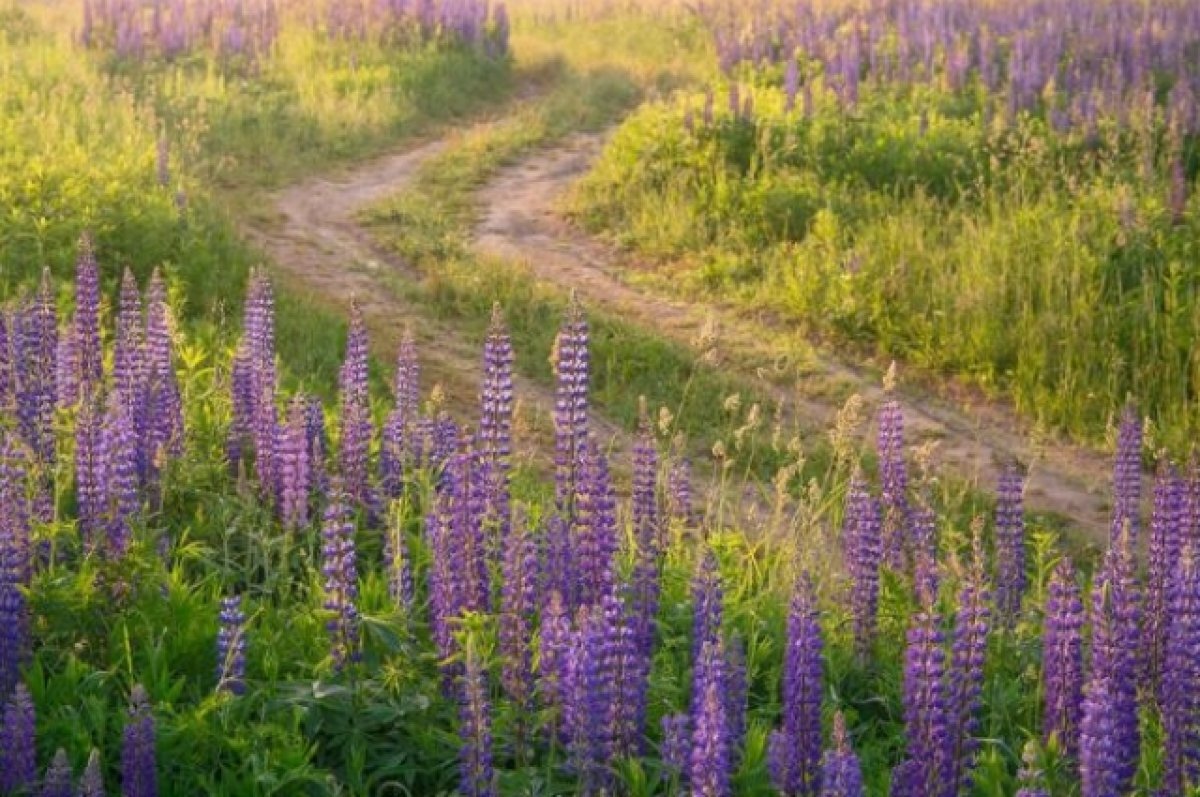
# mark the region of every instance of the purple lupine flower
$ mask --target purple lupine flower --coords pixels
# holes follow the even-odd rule
[[[172,361],[171,322],[166,286],[157,268],[152,275],[147,291],[146,335],[145,340],[146,396],[144,400],[146,416],[143,458],[147,466],[146,480],[148,484],[156,484],[164,461],[169,457],[177,457],[182,453],[184,426],[181,392]]]
[[[404,528],[401,519],[398,515],[393,522],[389,524],[385,537],[383,555],[388,578],[389,594],[395,605],[403,607],[407,611],[412,611],[415,599],[415,589],[413,581],[413,571]]]
[[[81,237],[76,265],[76,279],[75,314],[73,325],[77,338],[76,342],[80,366],[80,385],[84,394],[90,393],[99,386],[102,376],[103,354],[101,348],[100,317],[100,279],[99,268],[90,234],[85,232]]]
[[[615,680],[614,652],[610,646],[611,634],[603,608],[598,604],[580,606],[576,621],[577,630],[572,634],[565,667],[563,720],[569,746],[571,766],[578,779],[581,794],[600,794],[609,786],[610,776],[609,766],[614,747],[613,706],[618,696]]]
[[[86,547],[90,551],[100,550],[104,544],[104,525],[107,469],[102,438],[103,432],[103,417],[99,410],[96,397],[86,397],[82,402],[75,429],[75,465],[76,499],[80,530]]]
[[[92,749],[79,785],[78,797],[105,797],[102,766],[99,751]]]
[[[668,513],[671,520],[679,522],[687,526],[695,525],[697,518],[693,501],[690,463],[685,457],[673,463],[668,476],[667,495]]]
[[[1131,539],[1130,544],[1136,548],[1140,525],[1142,428],[1141,420],[1133,406],[1128,404],[1123,412],[1119,428],[1113,480],[1114,503],[1111,534],[1111,543],[1115,545],[1124,527],[1128,523]]]
[[[889,791],[889,797],[924,797],[935,792],[926,791],[927,787],[924,780],[926,771],[921,762],[907,758],[893,768]]]
[[[916,795],[939,795],[945,784],[940,763],[946,760],[947,747],[950,743],[951,707],[946,682],[946,656],[940,616],[930,603],[912,616],[907,636],[904,675],[904,711],[908,752],[906,768],[894,773],[892,794]]]
[[[75,406],[81,399],[79,378],[80,366],[76,332],[73,325],[68,325],[59,338],[55,358],[55,388],[57,405],[63,409]],[[6,393],[3,381],[3,362],[0,362],[0,411],[9,405],[10,399],[6,398]],[[3,358],[3,342],[0,338],[0,358]]]
[[[367,461],[372,431],[368,387],[368,347],[365,321],[360,306],[356,303],[352,305],[345,357],[339,376],[339,388],[341,405],[340,430],[341,436],[338,455],[339,472],[348,496],[361,506],[368,503]]]
[[[246,461],[246,446],[250,438],[256,403],[254,388],[254,366],[249,347],[244,341],[238,348],[231,360],[230,388],[231,410],[231,419],[226,441],[226,458],[231,471],[235,476]]]
[[[910,513],[910,532],[914,553],[914,586],[919,599],[932,601],[936,599],[940,583],[937,554],[937,517],[927,495],[921,494],[913,504]]]
[[[36,714],[31,695],[23,683],[18,683],[6,703],[0,723],[0,792],[15,794],[26,788],[33,788],[37,779],[36,746]]]
[[[498,302],[493,308],[491,323],[485,340],[483,358],[483,375],[480,397],[481,410],[477,439],[477,446],[483,458],[487,483],[486,512],[496,538],[491,547],[495,549],[506,541],[511,526],[510,509],[510,461],[512,449],[513,406],[514,398],[513,375],[513,347]]]
[[[822,765],[820,797],[865,797],[865,791],[859,758],[851,747],[843,714],[839,710],[834,717],[832,741],[834,746],[825,753]]]
[[[1184,484],[1177,471],[1172,465],[1165,463],[1159,468],[1154,490],[1154,506],[1151,525],[1147,574],[1145,646],[1150,682],[1154,688],[1160,684],[1163,671],[1162,662],[1170,619],[1167,608],[1172,576],[1183,551]]]
[[[27,584],[27,576],[29,556],[27,538],[23,540],[19,521],[13,522],[7,517],[0,517],[0,696],[6,696],[18,682],[21,668],[29,652],[29,614],[24,589]]]
[[[1161,710],[1165,736],[1164,753],[1164,788],[1168,794],[1183,794],[1200,785],[1200,563],[1197,559],[1198,548],[1190,547],[1179,559],[1172,581],[1168,604],[1169,626],[1164,653]]]
[[[851,609],[856,647],[860,656],[867,656],[874,636],[879,593],[879,570],[883,557],[880,505],[867,491],[867,486],[860,473],[856,472],[851,480],[846,497],[843,525],[843,547],[847,571],[851,580]]]
[[[533,621],[537,606],[537,591],[538,565],[536,544],[531,534],[521,523],[512,529],[503,549],[503,577],[501,588],[499,627],[499,644],[502,660],[501,682],[519,716],[527,715],[532,709],[533,687],[532,650],[531,641]]]
[[[722,691],[724,696],[726,724],[730,755],[730,770],[735,772],[740,765],[742,750],[745,740],[749,682],[744,645],[738,635],[732,635],[725,646],[725,659],[723,671],[725,681]]]
[[[604,597],[602,604],[608,634],[607,641],[615,691],[610,713],[614,756],[634,757],[643,751],[646,699],[651,663],[650,657],[643,652],[638,635],[638,620],[614,593]]]
[[[460,752],[460,766],[461,772],[460,791],[464,797],[492,797],[497,794],[492,761],[492,745],[491,724],[487,674],[472,646],[468,645],[465,657],[465,668],[460,699],[460,732],[463,742]]]
[[[238,407],[242,403],[244,431],[254,444],[255,467],[260,489],[266,497],[273,497],[276,483],[274,446],[278,421],[275,405],[277,378],[275,359],[275,339],[274,299],[270,284],[261,273],[255,272],[251,277],[244,308],[243,335],[242,347],[245,352],[235,364],[245,370],[241,375],[235,370],[234,391],[235,421]]]
[[[723,597],[718,564],[715,554],[711,549],[706,549],[697,566],[697,570],[692,582],[693,614],[693,637],[692,641],[693,661],[698,661],[705,644],[720,642],[723,613]]]
[[[660,757],[665,768],[677,777],[683,775],[688,769],[691,744],[690,717],[686,711],[663,716],[661,721],[663,741],[660,750]]]
[[[1016,465],[1008,465],[1001,473],[997,495],[995,523],[996,569],[996,596],[997,610],[1004,620],[1011,622],[1019,612],[1026,585],[1026,573],[1024,540],[1025,526],[1022,504],[1023,478]]]
[[[821,747],[822,642],[815,597],[811,583],[805,575],[798,580],[791,601],[787,624],[787,637],[782,674],[783,710],[782,727],[772,734],[769,759],[773,784],[780,793],[789,797],[815,797],[821,786]]]
[[[971,773],[978,744],[976,737],[979,727],[990,615],[989,598],[981,539],[976,534],[973,561],[960,587],[954,623],[950,676],[948,682],[949,734],[949,754],[945,762],[943,785],[948,794],[967,792],[971,787]]]
[[[588,325],[577,297],[573,295],[556,340],[554,358],[557,381],[556,385],[554,418],[555,430],[555,492],[557,512],[571,524],[574,520],[574,499],[579,492],[577,470],[589,443],[588,398],[589,374]]]
[[[356,548],[354,539],[355,529],[347,497],[340,484],[335,484],[325,513],[322,531],[322,569],[325,597],[324,608],[332,615],[327,623],[331,646],[331,653],[334,669],[339,670],[358,659],[358,616],[357,609],[358,585]]]
[[[325,428],[325,418],[324,409],[319,398],[315,396],[309,398],[306,410],[306,436],[309,459],[309,475],[312,492],[325,496],[329,491],[329,475],[326,460],[326,456],[329,449],[328,439]]]
[[[311,486],[308,441],[308,402],[302,395],[296,395],[290,404],[287,422],[279,427],[280,439],[277,443],[277,470],[279,479],[277,507],[285,528],[294,530],[307,525]]]
[[[1132,783],[1140,753],[1137,694],[1139,629],[1138,624],[1138,598],[1133,576],[1133,555],[1130,547],[1131,535],[1127,530],[1108,552],[1103,567],[1094,580],[1092,599],[1092,648],[1090,672],[1084,697],[1080,730],[1080,764],[1083,797],[1095,797],[1127,793]]]
[[[649,421],[643,408],[639,422],[639,430],[633,451],[633,480],[631,502],[633,533],[636,549],[632,588],[632,599],[639,647],[647,658],[652,653],[654,637],[654,619],[657,615],[660,587],[660,565],[662,542],[662,524],[657,495],[658,455]]]
[[[379,464],[382,486],[385,495],[395,498],[401,494],[403,481],[403,471],[406,461],[414,460],[412,439],[419,412],[419,363],[414,339],[411,330],[406,330],[398,352],[395,370],[393,392],[395,404],[387,418],[381,435],[380,460]]]
[[[904,430],[903,417],[899,403],[894,399],[887,399],[880,407],[878,417],[877,451],[881,489],[884,559],[896,571],[902,568],[911,548],[908,531],[908,481],[907,468],[904,458]]]
[[[143,421],[141,404],[145,375],[145,350],[143,312],[140,292],[132,272],[126,268],[123,275],[120,292],[113,360],[113,379],[115,387],[139,430]]]
[[[560,719],[563,712],[566,683],[566,674],[572,635],[571,627],[562,595],[556,590],[550,593],[541,617],[539,635],[537,692],[542,706],[550,710],[550,721],[549,736],[552,741],[557,739]]]
[[[116,559],[124,558],[132,542],[132,521],[140,508],[137,468],[137,442],[128,413],[116,394],[112,394],[100,431],[98,459],[103,466],[103,501],[102,516],[106,537],[104,548],[107,555]]]
[[[130,699],[129,718],[123,732],[121,758],[122,782],[122,793],[124,797],[156,797],[158,792],[156,766],[155,737],[155,725],[147,692],[139,683],[133,687]]]
[[[1083,654],[1082,631],[1084,624],[1083,604],[1075,572],[1069,559],[1063,558],[1055,568],[1049,584],[1045,612],[1043,650],[1043,678],[1046,707],[1043,722],[1043,738],[1047,742],[1054,738],[1067,758],[1074,760],[1078,755],[1080,714],[1083,694]]]
[[[1022,765],[1018,772],[1018,783],[1020,787],[1017,793],[1017,797],[1049,797],[1049,793],[1039,785],[1043,774],[1036,769],[1036,746],[1032,741],[1027,743],[1022,755]]]
[[[43,270],[41,287],[33,301],[13,315],[13,333],[14,371],[16,394],[17,426],[41,466],[49,473],[55,461],[54,412],[57,396],[57,322],[52,289],[48,272]]]
[[[707,641],[702,648],[693,679],[692,745],[689,757],[688,781],[693,797],[729,797],[732,793],[732,747],[724,688],[727,681],[724,671],[724,654],[720,642]]]
[[[440,659],[446,662],[452,657],[456,649],[452,623],[463,611],[460,583],[459,555],[456,524],[457,504],[462,501],[462,470],[457,460],[443,472],[425,523],[425,530],[430,550],[430,564],[428,572],[428,590],[430,598],[430,623],[433,640]],[[445,673],[448,679],[452,675],[447,669]]]
[[[595,442],[589,439],[579,450],[581,460],[577,467],[576,495],[573,502],[575,513],[572,542],[571,563],[575,569],[577,582],[574,595],[577,605],[594,605],[612,591],[615,577],[614,560],[619,545],[616,518],[615,496],[606,458]]]
[[[65,750],[59,747],[44,777],[39,795],[43,797],[73,797],[73,775],[69,758]]]
[[[217,638],[217,690],[237,695],[243,694],[245,690],[246,649],[245,630],[245,617],[242,607],[242,598],[239,594],[222,599],[219,618],[220,626]]]

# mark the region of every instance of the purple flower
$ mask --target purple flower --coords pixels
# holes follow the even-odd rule
[[[1127,530],[1107,553],[1103,567],[1095,578],[1092,596],[1092,642],[1091,669],[1085,693],[1080,734],[1080,765],[1083,797],[1099,797],[1127,793],[1130,789],[1140,755],[1140,735],[1138,723],[1137,684],[1139,671],[1138,648],[1140,643],[1138,595],[1133,575],[1134,563],[1131,547],[1131,535]]]
[[[503,578],[501,588],[499,627],[499,644],[502,661],[501,682],[519,716],[526,716],[532,709],[533,681],[531,635],[537,600],[536,586],[538,575],[537,551],[534,539],[526,528],[519,524],[512,530],[503,550]]]
[[[61,408],[74,407],[81,399],[79,378],[80,367],[77,344],[77,336],[73,327],[69,325],[58,339],[55,358],[55,383],[56,401]],[[6,391],[4,380],[4,363],[0,360],[0,412],[10,407],[15,383],[10,381]],[[0,358],[4,357],[4,341],[0,336]]]
[[[89,551],[99,550],[104,544],[104,518],[106,498],[106,482],[107,470],[102,439],[103,419],[94,397],[88,397],[82,402],[76,422],[75,435],[75,466],[76,500],[80,530],[86,547]]]
[[[76,287],[74,328],[77,338],[81,389],[85,395],[97,389],[101,381],[103,357],[100,333],[100,279],[99,268],[90,234],[85,232],[80,239],[78,256],[76,264]]]
[[[129,719],[124,727],[121,753],[122,793],[124,797],[156,797],[158,792],[156,768],[155,737],[155,725],[147,693],[140,684],[133,687],[130,700]]]
[[[462,693],[460,699],[460,732],[463,742],[460,752],[460,763],[461,775],[460,790],[464,797],[491,797],[497,793],[492,761],[492,744],[490,710],[488,699],[487,672],[483,668],[472,646],[468,646],[465,658],[465,671],[461,682]]]
[[[147,292],[147,319],[145,340],[146,380],[144,405],[146,413],[144,451],[142,455],[147,467],[146,482],[155,485],[163,462],[169,457],[178,457],[182,453],[184,427],[181,392],[172,361],[171,325],[166,286],[157,268],[152,276]]]
[[[310,476],[310,460],[308,448],[308,403],[303,396],[297,395],[293,399],[289,408],[287,422],[279,427],[280,439],[277,443],[277,467],[279,482],[278,509],[285,528],[295,530],[307,525],[311,485]]]
[[[820,797],[864,797],[865,792],[859,759],[851,747],[843,715],[840,711],[834,715],[833,738],[833,747],[825,753],[822,768]]]
[[[1159,470],[1154,489],[1154,504],[1149,545],[1146,602],[1145,648],[1151,684],[1156,687],[1160,684],[1163,671],[1162,662],[1170,618],[1167,609],[1172,577],[1183,550],[1184,484],[1174,467],[1164,463]]]
[[[611,645],[611,633],[603,608],[599,605],[583,605],[577,612],[576,631],[572,634],[565,665],[563,718],[570,754],[570,764],[578,779],[580,794],[598,794],[610,786],[609,766],[614,747],[613,709],[617,696],[615,657]]]
[[[657,614],[660,589],[660,565],[662,541],[662,522],[657,498],[658,454],[649,422],[643,410],[633,452],[633,481],[631,501],[633,532],[636,550],[632,589],[633,605],[639,649],[647,658],[652,654],[654,638],[654,621]]]
[[[914,795],[939,795],[945,783],[941,765],[946,760],[948,747],[953,743],[951,737],[952,708],[946,682],[946,656],[940,616],[931,605],[926,605],[912,617],[907,636],[904,673],[904,711],[908,752],[906,767],[893,774],[893,794]]]
[[[242,596],[236,595],[221,599],[220,626],[217,638],[217,690],[237,695],[243,694],[245,690],[246,647],[245,632],[245,616],[242,609]]]
[[[1164,748],[1164,786],[1168,794],[1183,794],[1200,785],[1200,564],[1197,560],[1198,549],[1194,545],[1182,554],[1175,571],[1168,602],[1169,624],[1165,642],[1161,709],[1163,726],[1166,738]]]
[[[674,775],[679,776],[687,771],[689,763],[691,742],[690,715],[684,712],[662,716],[662,727],[663,739],[660,751],[660,757],[665,768]]]
[[[769,759],[773,784],[780,793],[789,797],[816,797],[821,785],[821,704],[823,669],[822,664],[822,640],[813,588],[806,575],[798,580],[791,600],[787,626],[787,637],[782,674],[783,708],[782,728],[772,734]]]
[[[974,559],[959,590],[954,625],[950,677],[948,682],[949,746],[945,764],[945,787],[949,795],[970,791],[971,785],[971,772],[978,743],[976,736],[979,726],[990,616],[981,540],[976,535]]]
[[[136,419],[139,429],[144,422],[142,402],[146,367],[144,360],[145,347],[141,295],[132,272],[126,269],[123,275],[119,300],[116,335],[113,358],[113,383],[132,417]],[[74,400],[61,403],[71,404]]]
[[[1043,679],[1045,695],[1045,713],[1043,721],[1043,737],[1047,742],[1056,738],[1060,748],[1068,758],[1074,759],[1078,756],[1080,714],[1082,703],[1083,681],[1083,653],[1082,632],[1084,621],[1082,600],[1074,569],[1069,559],[1063,558],[1056,567],[1050,581],[1046,600],[1043,648]]]
[[[404,607],[406,611],[412,611],[415,599],[415,592],[412,567],[404,527],[397,516],[395,521],[389,524],[385,537],[383,554],[388,580],[390,597],[396,605]]]
[[[324,409],[319,398],[314,396],[309,398],[306,410],[306,430],[307,450],[309,458],[309,476],[312,490],[324,496],[329,490],[329,475],[326,460],[326,456],[329,449],[328,438],[326,433]]]
[[[693,797],[728,797],[732,795],[733,745],[730,735],[725,688],[727,681],[724,670],[724,652],[719,642],[707,641],[702,648],[693,679],[693,690],[692,744],[689,758],[688,781]]]
[[[322,569],[325,597],[324,607],[331,616],[327,623],[334,669],[339,670],[358,659],[358,616],[356,603],[358,595],[357,557],[354,537],[355,529],[346,495],[338,483],[333,488],[329,503],[325,511],[322,533]]]
[[[997,609],[1003,619],[1011,622],[1019,612],[1026,585],[1026,572],[1024,540],[1025,528],[1022,504],[1023,476],[1014,464],[1003,468],[998,487],[995,525]]]
[[[89,756],[88,762],[80,781],[78,797],[105,797],[102,767],[99,751],[93,749]]]
[[[668,513],[671,520],[679,522],[688,527],[695,525],[697,521],[697,515],[693,502],[690,462],[684,457],[673,464],[668,475],[667,495]]]
[[[723,599],[718,562],[712,549],[706,549],[698,564],[695,576],[692,582],[693,614],[693,637],[692,641],[693,661],[699,661],[701,652],[706,644],[720,642],[723,613]]]
[[[576,573],[575,606],[596,605],[603,597],[611,592],[614,584],[614,559],[619,545],[616,518],[616,501],[606,458],[594,441],[589,439],[579,451],[581,460],[577,466],[576,494],[574,499],[575,521],[573,528],[571,563]]]
[[[25,788],[33,788],[37,778],[35,733],[36,729],[36,714],[31,695],[23,683],[18,683],[5,705],[0,725],[0,792],[16,793]]]
[[[137,467],[137,442],[128,413],[115,394],[110,399],[100,434],[98,459],[102,466],[103,503],[102,516],[106,534],[105,551],[111,558],[122,559],[128,551],[132,541],[132,521],[140,508]]]
[[[340,372],[339,385],[341,408],[340,423],[339,472],[347,494],[355,503],[366,506],[370,501],[368,479],[368,455],[372,433],[368,388],[368,354],[366,325],[360,308],[356,302],[352,307],[344,361]]]
[[[28,459],[14,436],[0,434],[0,698],[7,696],[19,680],[19,671],[29,652],[29,613],[23,588],[28,586],[31,570],[30,509],[26,494]]]
[[[551,591],[541,617],[539,635],[537,690],[542,706],[549,709],[550,725],[549,736],[552,741],[557,738],[558,721],[563,714],[568,663],[572,641],[571,626],[561,594],[557,591]]]
[[[1131,536],[1130,544],[1136,548],[1140,525],[1142,428],[1141,420],[1133,406],[1128,404],[1123,412],[1119,428],[1113,480],[1114,504],[1112,521],[1111,542],[1115,545],[1125,525],[1128,524]]]
[[[69,758],[65,750],[59,747],[44,777],[39,797],[73,797],[73,775]]]
[[[904,458],[904,430],[903,417],[899,403],[893,399],[888,399],[880,406],[878,417],[877,451],[881,489],[881,507],[883,522],[883,542],[885,559],[892,568],[898,570],[902,568],[911,547],[908,537],[908,483],[907,468]]]
[[[386,420],[382,435],[380,454],[380,472],[382,485],[386,495],[394,498],[400,495],[403,482],[403,470],[407,460],[415,459],[411,450],[419,409],[419,363],[411,330],[407,330],[399,348],[396,364],[393,390],[395,405]]]
[[[865,657],[869,651],[875,630],[879,591],[879,570],[883,557],[880,505],[867,491],[867,486],[860,473],[856,472],[852,478],[847,492],[843,525],[843,547],[847,570],[851,580],[851,613],[853,618],[855,642],[859,655]]]
[[[559,514],[572,523],[574,518],[574,498],[578,494],[577,471],[589,439],[588,402],[589,368],[588,326],[578,299],[573,295],[556,340],[554,356],[555,370],[557,378],[554,415],[555,433],[555,464],[556,506]]]
[[[513,375],[513,348],[499,305],[495,304],[493,309],[491,322],[484,345],[483,364],[483,376],[480,401],[481,407],[477,444],[486,468],[487,490],[487,514],[501,546],[507,539],[511,523],[509,504],[510,498],[509,472],[512,446],[513,404],[514,398]]]

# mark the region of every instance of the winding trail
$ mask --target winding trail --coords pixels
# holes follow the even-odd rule
[[[722,365],[778,402],[799,428],[820,432],[829,428],[848,393],[858,393],[871,407],[885,396],[875,375],[812,347],[776,318],[749,318],[743,309],[702,303],[682,303],[626,281],[637,263],[617,250],[577,230],[556,211],[563,195],[603,149],[604,136],[580,134],[504,169],[477,193],[478,219],[472,245],[481,255],[524,264],[537,279],[577,292],[587,302],[651,328],[684,345],[692,346],[708,322],[717,321]],[[273,195],[275,218],[250,224],[246,234],[295,285],[306,286],[319,301],[343,307],[353,299],[361,306],[381,353],[393,351],[405,322],[414,323],[429,384],[442,383],[448,397],[473,397],[477,391],[479,363],[477,348],[388,286],[394,278],[421,279],[406,263],[376,247],[355,218],[361,209],[412,187],[423,165],[446,148],[448,140],[430,142],[332,174],[303,181]],[[1028,428],[1010,411],[992,402],[967,403],[901,388],[910,444],[934,440],[932,462],[943,471],[991,489],[1001,463],[1014,458],[1031,464],[1026,500],[1029,509],[1056,514],[1100,542],[1107,538],[1109,458],[1095,451],[1054,441],[1031,447]],[[548,416],[554,402],[550,390],[524,379],[517,385],[523,401],[539,415]],[[600,431],[620,448],[621,430],[599,418]],[[797,361],[797,351],[808,353],[796,367],[773,369],[754,365]],[[518,424],[540,440],[546,434],[544,422],[540,431],[527,430],[540,424]]]
[[[674,301],[630,284],[622,278],[636,265],[622,253],[575,229],[556,211],[560,200],[575,180],[587,171],[603,147],[603,135],[578,135],[559,147],[507,168],[479,193],[480,221],[473,236],[476,249],[485,255],[524,263],[540,279],[575,290],[587,301],[657,330],[683,344],[692,345],[707,322],[718,321],[723,364],[783,406],[801,428],[823,430],[831,427],[842,402],[832,397],[854,392],[875,407],[885,396],[877,377],[799,340],[792,329],[793,345],[778,343],[790,334],[785,324],[773,318],[755,319],[732,307]],[[932,460],[939,468],[991,490],[1003,463],[1015,459],[1032,464],[1025,498],[1029,509],[1057,514],[1098,540],[1107,540],[1109,517],[1108,489],[1111,465],[1108,456],[1077,446],[1052,441],[1034,448],[1029,441],[1031,431],[1012,412],[992,402],[966,403],[900,388],[909,442],[936,440]],[[796,350],[812,352],[798,368],[772,375],[771,369],[738,367],[740,363],[786,362],[796,360]]]

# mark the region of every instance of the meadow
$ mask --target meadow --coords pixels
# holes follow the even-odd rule
[[[1200,16],[1189,4],[1112,0],[761,5],[453,0],[39,0],[0,7],[0,795],[784,795],[788,797],[1103,797],[1200,794],[1200,467],[1190,455],[1196,426],[1197,147]],[[995,447],[996,464],[973,474],[944,459],[918,423],[941,383],[979,386],[1019,433],[1027,421],[1074,440],[1107,473],[1099,531],[1076,506],[1031,491],[1054,461]],[[549,246],[611,259],[612,282],[582,282],[480,248],[489,187],[547,156],[598,139],[598,154],[558,208]],[[769,357],[744,336],[836,349],[848,371],[900,360],[868,394],[825,396],[826,425],[782,398],[805,373],[763,378]],[[282,198],[310,190],[357,197],[298,232]],[[723,333],[675,308],[710,306],[763,324]],[[399,153],[418,153],[392,185],[357,186]],[[604,294],[646,296],[639,315]]]

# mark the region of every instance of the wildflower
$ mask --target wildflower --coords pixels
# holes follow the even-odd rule
[[[217,639],[217,691],[225,691],[240,696],[245,690],[245,669],[246,665],[245,650],[246,646],[245,633],[245,616],[242,609],[242,596],[236,595],[221,599],[220,626]]]
[[[123,732],[121,760],[122,780],[122,794],[126,797],[156,797],[158,792],[156,768],[155,737],[155,725],[147,693],[141,685],[135,685],[131,693],[129,717]]]
[[[1023,479],[1015,465],[1008,465],[1001,473],[997,496],[995,531],[997,570],[996,578],[997,590],[996,600],[998,613],[1010,623],[1020,609],[1026,583],[1024,542],[1025,526],[1022,507]]]
[[[779,792],[790,797],[816,797],[821,785],[821,736],[822,640],[813,590],[807,576],[802,576],[797,583],[791,599],[782,677],[783,701],[783,727],[773,733],[770,741],[769,760],[773,783]]]
[[[1082,633],[1084,622],[1082,601],[1074,569],[1068,559],[1063,558],[1056,567],[1051,577],[1046,600],[1043,649],[1043,678],[1046,708],[1043,721],[1043,738],[1048,742],[1054,738],[1069,759],[1075,759],[1078,754],[1080,714],[1083,688],[1083,656]]]
[[[834,715],[833,740],[833,747],[825,753],[822,765],[820,797],[864,797],[865,793],[860,763],[858,757],[851,748],[844,718],[840,711]]]
[[[37,778],[35,733],[36,725],[36,714],[31,695],[23,683],[18,683],[5,705],[0,723],[0,793],[16,793],[25,788],[33,788]]]
[[[354,537],[355,530],[345,493],[340,484],[335,486],[324,516],[322,532],[322,573],[324,577],[325,608],[332,615],[327,624],[331,643],[331,654],[335,669],[340,670],[358,658],[358,616],[356,604],[358,592],[356,553]]]
[[[460,790],[464,797],[491,797],[496,794],[495,780],[492,761],[492,747],[490,707],[487,695],[487,675],[473,646],[468,645],[465,658],[465,670],[462,680],[460,703],[460,732],[463,742],[460,752],[461,778]]]

